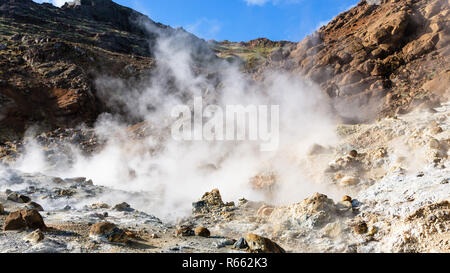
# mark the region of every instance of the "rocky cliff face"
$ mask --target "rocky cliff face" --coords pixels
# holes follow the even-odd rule
[[[368,104],[380,106],[381,114],[388,114],[408,110],[410,106],[423,102],[427,98],[448,94],[448,84],[450,79],[449,62],[449,32],[450,28],[449,15],[449,4],[448,0],[411,1],[386,0],[373,4],[363,1],[349,11],[342,13],[312,36],[302,41],[291,55],[300,66],[294,68],[320,84],[327,93],[338,101],[342,98],[347,103],[350,99],[359,105],[362,112]],[[378,105],[379,100],[386,98],[385,104]]]
[[[211,55],[209,48],[213,49],[218,57],[242,64],[242,68],[258,80],[266,69],[283,69],[308,78],[319,84],[324,92],[334,100],[337,113],[348,120],[365,120],[405,112],[418,105],[432,106],[441,99],[448,97],[450,80],[449,63],[449,0],[432,0],[422,1],[404,0],[362,1],[355,7],[339,15],[327,25],[297,44],[285,41],[275,42],[265,39],[258,39],[248,42],[214,42],[209,44],[181,29],[176,29],[157,23],[133,10],[116,4],[109,0],[78,0],[59,8],[46,4],[38,4],[28,0],[0,0],[0,118],[1,140],[20,137],[26,128],[37,122],[49,129],[57,127],[72,127],[83,122],[89,124],[106,108],[97,97],[93,80],[100,75],[110,75],[125,79],[142,75],[157,65],[152,55],[157,36],[183,33],[202,55]]]
[[[156,65],[152,54],[157,36],[182,33],[201,50],[207,48],[205,42],[181,29],[176,29],[154,22],[147,17],[135,11],[117,4],[109,0],[82,0],[64,5],[61,9],[48,4],[37,4],[30,0],[0,0],[0,141],[20,137],[26,128],[38,122],[44,128],[73,127],[81,123],[91,124],[101,112],[108,109],[97,99],[94,81],[98,75],[108,75],[124,79],[142,76]]]
[[[295,47],[287,46],[275,46],[270,43],[258,43],[260,52],[264,51],[269,54],[259,54],[259,62],[254,66],[255,58],[242,57],[248,72],[259,74],[263,69],[280,68],[305,76],[319,84],[324,92],[334,99],[338,113],[345,117],[369,120],[379,116],[394,115],[399,112],[406,112],[420,104],[433,105],[441,98],[448,99],[450,78],[449,63],[449,11],[449,0],[439,0],[416,1],[410,0],[381,0],[379,1],[362,1],[355,7],[339,15],[312,35],[307,37]],[[239,47],[224,47],[229,43],[225,42],[218,49],[223,54],[241,55],[255,47],[253,43],[241,43]]]

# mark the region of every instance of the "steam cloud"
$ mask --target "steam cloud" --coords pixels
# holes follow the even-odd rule
[[[300,201],[316,191],[332,193],[308,176],[302,163],[310,147],[314,144],[332,144],[336,141],[334,120],[329,102],[317,86],[296,76],[278,71],[266,71],[263,82],[255,82],[247,75],[241,72],[238,65],[216,59],[208,49],[200,48],[188,33],[176,31],[169,35],[160,33],[154,52],[158,64],[147,81],[132,85],[120,79],[108,77],[99,78],[96,83],[99,97],[111,108],[126,114],[129,120],[120,115],[106,113],[100,116],[95,126],[96,133],[108,142],[103,150],[89,157],[74,149],[75,156],[73,164],[55,167],[46,161],[41,147],[33,141],[29,142],[25,155],[12,167],[27,172],[38,172],[61,177],[86,177],[93,180],[95,184],[133,192],[150,192],[155,202],[140,203],[136,200],[115,200],[119,202],[127,201],[134,207],[154,214],[159,217],[173,218],[189,213],[192,202],[198,199],[204,192],[219,188],[225,201],[237,200],[242,197],[254,200],[266,200],[276,204]],[[280,146],[276,152],[260,152],[259,143],[226,141],[222,142],[176,141],[170,137],[170,126],[173,121],[170,116],[173,107],[180,104],[191,104],[194,96],[202,96],[204,101],[218,105],[280,105]],[[277,176],[277,190],[269,197],[262,192],[254,190],[249,183],[249,179],[263,172],[274,172]],[[141,121],[152,129],[153,134],[143,139],[131,139],[127,131],[130,120]],[[150,32],[157,32],[152,25],[145,25]],[[196,66],[198,62],[204,63],[202,67]]]

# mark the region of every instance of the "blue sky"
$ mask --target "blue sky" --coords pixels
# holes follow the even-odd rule
[[[300,41],[307,35],[342,12],[357,4],[360,0],[149,0],[114,0],[119,4],[130,7],[149,16],[152,20],[174,27],[182,27],[202,38],[207,39],[238,41],[246,41],[263,37],[273,40],[281,40]],[[52,2],[56,5],[61,5],[65,0],[44,0],[46,2]],[[43,0],[35,0],[42,3]]]

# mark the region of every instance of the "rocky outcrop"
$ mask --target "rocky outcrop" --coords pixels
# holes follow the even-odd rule
[[[138,13],[109,1],[78,1],[80,5],[65,5],[61,10],[49,4],[38,4],[30,0],[14,1],[15,0],[0,1],[0,22],[4,26],[0,32],[0,90],[0,142],[18,138],[31,124],[40,123],[44,130],[60,127],[73,127],[81,123],[91,124],[95,120],[98,114],[105,110],[101,102],[97,99],[95,86],[93,80],[101,73],[125,78],[140,72],[153,66],[153,62],[147,40],[146,29],[136,22],[127,19],[132,13],[135,19],[141,18],[144,23],[154,25],[156,29],[165,27],[157,24]],[[128,69],[132,65],[134,70]]]
[[[354,117],[358,116],[373,117],[380,113],[384,115],[395,114],[398,109],[407,110],[412,106],[428,101],[434,102],[436,96],[441,96],[449,93],[448,85],[449,49],[449,2],[445,0],[414,1],[410,0],[383,0],[377,5],[362,1],[355,7],[341,14],[314,34],[298,44],[297,48],[291,53],[292,61],[298,64],[293,70],[306,76],[321,85],[322,89],[335,100],[338,112],[344,116]]]
[[[283,69],[307,78],[319,84],[323,92],[333,99],[337,114],[349,122],[370,120],[382,116],[390,116],[408,111],[419,105],[432,106],[441,99],[445,102],[449,97],[450,90],[449,51],[449,2],[445,0],[393,0],[367,1],[363,0],[356,6],[341,14],[296,45],[285,42],[275,42],[265,39],[259,39],[245,43],[232,43],[228,41],[221,42],[215,46],[218,56],[228,59],[240,59],[246,72],[251,73],[256,80],[264,77],[264,71],[271,69]]]

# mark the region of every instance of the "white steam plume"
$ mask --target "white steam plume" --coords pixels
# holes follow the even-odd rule
[[[63,169],[46,170],[46,165],[36,165],[32,162],[43,162],[40,152],[33,146],[28,146],[26,155],[16,167],[24,171],[39,171],[63,177],[87,177],[97,184],[129,191],[146,191],[158,196],[153,202],[143,204],[135,203],[131,200],[116,200],[129,202],[133,207],[152,213],[159,217],[184,215],[190,211],[191,203],[213,188],[219,188],[226,202],[243,197],[259,200],[268,198],[261,192],[255,191],[248,180],[263,171],[274,171],[278,176],[278,189],[268,201],[276,203],[298,202],[316,191],[331,193],[307,176],[302,168],[301,162],[312,144],[333,144],[335,140],[335,123],[326,98],[316,85],[280,71],[268,71],[262,82],[255,83],[235,65],[216,60],[205,49],[200,49],[187,33],[176,31],[169,36],[160,34],[154,54],[158,65],[145,87],[131,88],[123,80],[104,77],[97,80],[99,95],[110,108],[120,108],[136,120],[143,120],[154,128],[154,134],[142,140],[132,140],[126,132],[128,125],[118,116],[106,114],[100,116],[95,127],[97,133],[108,141],[105,148],[100,152],[89,157],[78,154],[73,165]],[[255,142],[178,142],[171,139],[168,130],[172,121],[170,114],[172,108],[178,104],[190,103],[194,96],[203,96],[205,100],[223,106],[230,104],[248,105],[273,104],[280,106],[280,147],[276,152],[262,153]],[[200,68],[195,65],[199,60],[207,67]],[[202,69],[209,73],[199,73]]]

